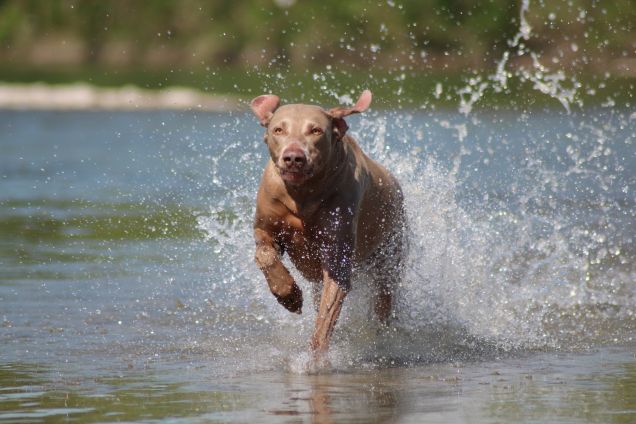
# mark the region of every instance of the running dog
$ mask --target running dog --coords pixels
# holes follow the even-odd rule
[[[256,246],[255,259],[277,301],[291,312],[301,314],[303,302],[302,291],[281,261],[282,254],[287,253],[295,267],[312,284],[317,317],[310,345],[316,358],[327,352],[331,336],[345,298],[351,287],[352,273],[357,269],[367,269],[373,280],[375,313],[384,322],[391,314],[393,292],[400,275],[404,245],[405,217],[402,192],[398,181],[382,166],[368,157],[353,138],[346,134],[348,126],[343,118],[368,109],[373,95],[365,89],[353,107],[337,107],[327,110],[315,105],[297,104],[280,105],[280,98],[269,93],[252,99],[251,109],[266,130],[264,138],[271,158],[266,165],[257,195],[254,225],[254,235]]]

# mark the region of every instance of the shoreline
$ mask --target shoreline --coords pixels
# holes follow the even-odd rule
[[[171,85],[165,88],[143,88],[131,82],[120,86],[103,86],[81,81],[61,83],[37,82],[12,82],[0,79],[0,110],[31,111],[154,111],[162,110],[175,111],[228,112],[247,110],[247,103],[245,98],[237,94],[220,94],[205,92],[193,87],[182,85]],[[562,109],[562,105],[551,95],[543,93],[525,86],[512,88],[512,93],[504,96],[493,92],[484,95],[472,106],[477,110],[498,110],[502,107],[518,106],[531,110]],[[379,93],[373,97],[385,100],[374,107],[378,109],[414,109],[447,110],[456,111],[461,101],[457,94],[458,88],[467,84],[450,82],[446,84],[446,90],[454,96],[436,97],[432,94],[427,98],[426,92],[411,93],[413,97],[401,102],[395,99],[393,92],[382,92],[382,88],[378,87]],[[609,107],[630,107],[632,100],[629,94],[636,83],[636,79],[620,82],[604,87],[603,93],[586,91],[579,89],[575,100],[570,104],[586,108],[596,106]],[[281,98],[299,98],[298,94],[288,89],[278,93]],[[315,103],[331,104],[334,100],[321,99]],[[244,87],[244,91],[251,92],[261,91],[260,89]],[[427,91],[433,93],[434,89],[431,85]]]
[[[159,90],[143,89],[133,85],[127,85],[115,88],[104,88],[85,83],[77,83],[61,85],[53,85],[40,82],[36,83],[0,83],[0,108],[18,110],[66,110],[70,111],[85,110],[196,110],[216,112],[225,112],[239,109],[239,102],[237,98],[230,96],[208,94],[191,88],[179,87],[172,87]]]

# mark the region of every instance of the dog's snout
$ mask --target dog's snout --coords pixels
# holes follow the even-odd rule
[[[282,157],[283,162],[286,167],[290,168],[294,167],[301,168],[305,166],[307,162],[307,158],[305,154],[301,149],[295,148],[288,148],[283,152]]]

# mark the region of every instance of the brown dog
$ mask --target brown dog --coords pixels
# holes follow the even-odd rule
[[[348,127],[343,117],[367,110],[371,101],[371,91],[365,90],[353,108],[337,107],[327,111],[317,106],[298,104],[279,106],[279,98],[273,94],[260,96],[251,101],[251,108],[266,129],[265,138],[271,158],[265,169],[258,192],[254,231],[256,246],[255,260],[265,276],[271,291],[280,303],[291,312],[301,313],[303,298],[301,290],[280,260],[284,252],[288,253],[294,265],[306,279],[312,281],[317,318],[310,345],[316,356],[327,351],[330,338],[344,299],[350,288],[352,272],[358,269],[366,269],[374,280],[375,310],[380,320],[385,321],[390,315],[393,289],[400,276],[403,249],[404,215],[402,192],[396,179],[383,167],[366,156],[352,137],[345,135]],[[321,282],[322,295],[317,303]]]

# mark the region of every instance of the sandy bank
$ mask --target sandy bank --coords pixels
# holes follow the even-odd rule
[[[239,103],[237,99],[232,97],[207,94],[190,88],[169,88],[161,90],[152,90],[142,89],[135,86],[125,86],[117,88],[101,88],[82,83],[58,86],[41,83],[29,84],[0,84],[0,108],[11,109],[41,109],[64,110],[154,110],[158,109],[183,110],[227,111],[237,109]]]

